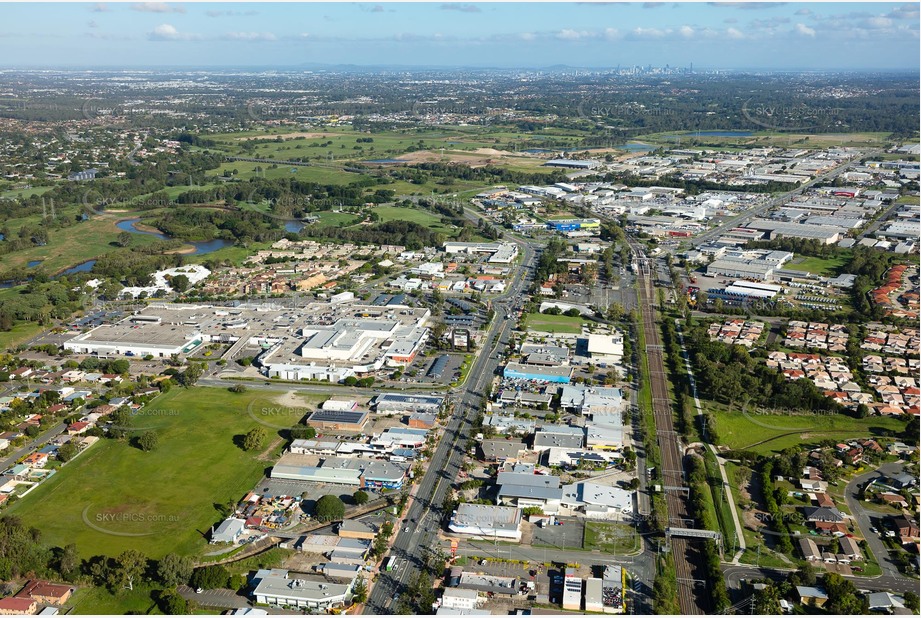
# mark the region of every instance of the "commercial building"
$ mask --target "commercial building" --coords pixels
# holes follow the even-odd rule
[[[215,528],[212,528],[210,541],[212,544],[225,542],[228,543],[235,543],[238,541],[245,529],[245,520],[236,518],[228,518]]]
[[[570,383],[572,377],[573,369],[569,367],[544,367],[528,365],[517,363],[509,363],[505,366],[503,374],[505,378],[516,379],[522,379],[531,381],[561,383],[566,384]]]
[[[600,162],[592,160],[551,159],[544,163],[544,166],[555,167],[584,170],[591,170],[601,166]]]
[[[452,514],[448,528],[453,532],[460,534],[476,535],[488,538],[510,539],[518,542],[521,538],[521,509],[513,507],[465,503],[461,503]]]
[[[571,219],[551,220],[547,222],[547,229],[558,232],[565,232],[583,230],[596,230],[600,229],[600,220],[592,218],[590,219]]]
[[[588,335],[586,339],[586,349],[589,357],[593,360],[609,363],[621,363],[624,351],[623,336],[621,333],[608,334],[593,334]]]
[[[443,402],[444,398],[436,396],[414,395],[405,395],[389,393],[381,393],[372,400],[371,404],[377,412],[388,412],[411,413],[418,412],[435,413],[439,411]]]
[[[324,610],[345,605],[349,599],[355,579],[344,580],[318,576],[300,575],[296,578],[290,578],[287,571],[273,569],[258,571],[252,581],[255,586],[252,593],[256,603],[279,607],[291,607]]]
[[[478,594],[477,590],[454,588],[449,587],[444,590],[441,601],[441,608],[458,609],[466,609],[471,610],[476,608],[478,604]]]
[[[304,456],[285,454],[273,468],[270,474],[271,478],[362,487],[397,489],[402,488],[409,464],[383,460],[334,457],[325,457],[317,465],[313,465],[314,460]]]
[[[369,412],[358,410],[354,411],[338,410],[330,410],[325,409],[315,411],[308,417],[307,422],[308,425],[318,430],[347,431],[359,432],[363,430],[369,418]]]
[[[582,578],[576,576],[574,568],[568,567],[565,572],[563,587],[562,609],[570,611],[578,611],[582,609]]]
[[[576,384],[563,386],[560,391],[560,405],[561,409],[578,413],[586,417],[619,414],[624,410],[623,394],[621,389],[612,387],[590,387]]]
[[[534,450],[546,450],[550,448],[581,448],[585,442],[585,431],[583,427],[560,426],[551,425],[546,426],[535,432],[534,439]]]
[[[563,493],[559,477],[551,475],[541,475],[525,472],[514,472],[500,471],[495,484],[499,485],[498,496],[499,503],[516,506],[521,508],[534,507],[541,507],[544,513],[554,513],[558,512]]]

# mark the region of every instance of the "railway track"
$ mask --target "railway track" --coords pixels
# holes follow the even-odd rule
[[[661,461],[660,479],[665,495],[669,527],[687,527],[688,514],[685,493],[677,489],[685,486],[682,447],[679,436],[675,430],[671,403],[668,392],[663,351],[655,316],[653,280],[650,266],[640,245],[634,242],[629,242],[637,264],[638,304],[644,330],[652,399],[652,406]],[[700,555],[686,538],[672,537],[670,544],[676,566],[679,607],[683,615],[699,615],[709,613],[710,605],[706,592],[706,586],[696,586],[695,570],[700,564]]]

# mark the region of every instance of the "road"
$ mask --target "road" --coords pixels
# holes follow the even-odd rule
[[[741,589],[741,581],[763,578],[767,578],[777,581],[784,580],[794,569],[761,568],[753,566],[739,566],[724,564],[722,568],[727,587],[731,589]],[[884,575],[877,578],[845,576],[847,580],[853,583],[858,590],[889,591],[902,593],[910,591],[917,593],[919,586],[918,581],[902,577],[895,577]]]
[[[834,178],[852,164],[852,160],[822,174],[793,190],[770,199],[765,203],[738,214],[720,225],[697,236],[691,241],[691,245],[695,247],[710,242],[730,229],[739,226],[777,206],[784,204],[787,200],[795,195],[804,193],[807,188]],[[872,156],[882,151],[877,149],[861,155],[864,156]]]
[[[454,412],[420,482],[407,516],[408,522],[398,527],[390,554],[400,559],[400,564],[394,571],[381,573],[372,590],[365,608],[365,614],[391,614],[394,602],[425,563],[426,554],[437,550],[437,533],[445,516],[441,507],[463,463],[472,423],[481,410],[483,398],[499,364],[497,350],[503,350],[507,344],[516,319],[506,317],[505,301],[520,298],[530,280],[536,256],[534,248],[526,242],[512,239],[521,246],[523,256],[522,263],[506,292],[492,300],[495,316],[489,327],[481,349],[468,375],[467,381],[454,398]]]
[[[8,470],[17,460],[57,437],[65,430],[65,424],[60,422],[39,435],[23,446],[0,460],[0,471]]]
[[[890,557],[889,551],[878,535],[870,532],[870,527],[874,526],[880,530],[879,524],[871,522],[869,513],[863,506],[859,499],[860,489],[870,479],[889,474],[897,473],[902,471],[902,464],[897,462],[884,464],[877,469],[857,476],[850,480],[845,489],[845,496],[848,507],[855,519],[860,531],[880,565],[884,575],[894,577],[900,577],[898,568]]]

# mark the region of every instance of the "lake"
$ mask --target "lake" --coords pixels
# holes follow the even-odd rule
[[[195,247],[195,250],[187,255],[198,255],[210,253],[232,245],[232,242],[224,239],[215,239],[207,241],[184,241]],[[170,240],[171,237],[158,231],[152,231],[137,229],[136,224],[141,220],[138,218],[122,220],[116,224],[119,229],[132,233],[148,235],[154,236],[162,240]]]

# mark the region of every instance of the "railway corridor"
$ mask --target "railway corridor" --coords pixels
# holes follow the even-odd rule
[[[687,506],[681,441],[675,430],[671,403],[668,391],[663,352],[655,317],[653,286],[649,262],[638,243],[630,243],[635,255],[638,286],[638,303],[646,341],[646,351],[650,380],[653,414],[661,460],[660,483],[665,493],[668,518],[667,526],[690,528]],[[673,537],[670,541],[670,549],[676,565],[678,594],[681,613],[698,615],[709,613],[710,607],[707,585],[697,585],[695,571],[702,566],[702,556],[699,548],[687,538]]]

